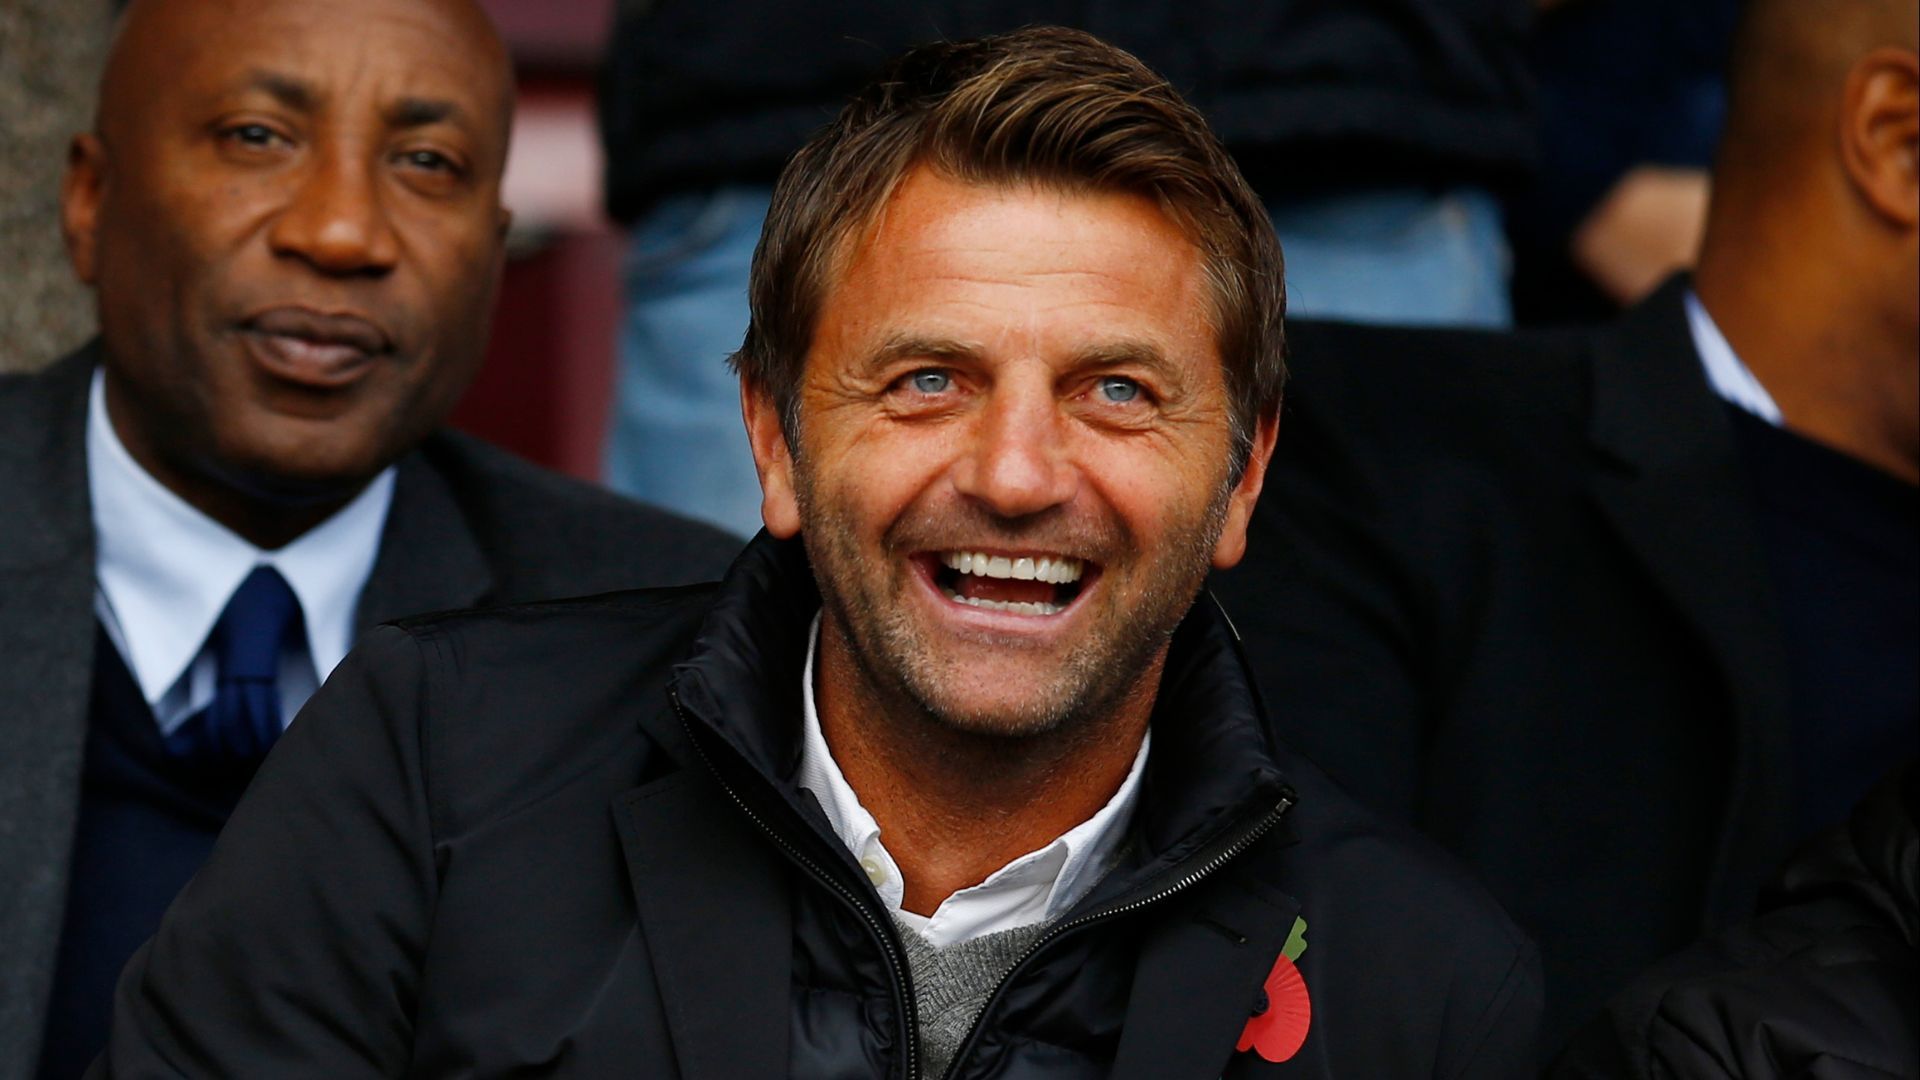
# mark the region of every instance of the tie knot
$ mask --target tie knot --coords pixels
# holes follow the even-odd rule
[[[219,681],[250,680],[274,681],[277,677],[279,658],[290,636],[301,624],[299,601],[284,578],[270,565],[257,565],[233,594],[214,627],[210,642],[217,661]]]

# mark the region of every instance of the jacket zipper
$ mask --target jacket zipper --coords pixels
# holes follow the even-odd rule
[[[906,966],[892,935],[854,892],[835,879],[801,850],[772,828],[727,781],[707,753],[675,689],[669,689],[669,696],[696,752],[722,789],[748,819],[796,864],[837,895],[859,915],[881,947],[904,1023],[903,1041],[906,1051],[905,1080],[919,1079],[917,1005],[910,978],[906,976]]]
[[[969,1055],[982,1025],[997,1004],[1002,992],[1027,962],[1047,945],[1065,933],[1093,923],[1133,912],[1162,901],[1198,883],[1244,852],[1275,827],[1296,802],[1294,791],[1287,787],[1276,805],[1216,853],[1175,881],[1147,896],[1087,914],[1054,926],[1031,944],[997,982],[958,1047],[942,1079],[954,1077]]]

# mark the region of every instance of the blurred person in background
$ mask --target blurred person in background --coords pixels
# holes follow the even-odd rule
[[[1541,945],[1549,978],[1549,1036],[1565,1032],[1646,965],[1749,909],[1795,842],[1842,818],[1891,762],[1920,750],[1920,224],[1920,16],[1914,0],[1751,0],[1736,38],[1726,131],[1697,275],[1674,280],[1615,324],[1588,330],[1509,335],[1295,324],[1288,413],[1245,563],[1219,582],[1271,700],[1280,732],[1366,801],[1416,823],[1474,866]]]
[[[71,141],[61,219],[75,273],[94,291],[101,337],[39,373],[0,379],[0,742],[0,1078],[73,1078],[104,1044],[114,977],[200,864],[269,747],[359,634],[377,622],[418,611],[716,577],[732,544],[717,532],[547,473],[438,426],[479,366],[508,218],[498,199],[514,91],[506,54],[484,15],[468,1],[135,0],[125,12],[106,64],[94,129]]]
[[[1513,300],[1517,322],[1542,325],[1606,321],[1647,297],[1674,272],[1693,267],[1705,226],[1711,182],[1710,164],[1726,118],[1726,57],[1742,0],[1543,0],[1529,49],[1530,69],[1537,85],[1538,169],[1508,204],[1508,231],[1514,254]]]
[[[747,326],[746,272],[776,170],[890,56],[914,42],[964,38],[1041,22],[1083,28],[1134,52],[1194,101],[1220,134],[1267,205],[1287,252],[1291,312],[1404,324],[1505,325],[1509,320],[1506,253],[1497,193],[1527,174],[1534,152],[1524,52],[1529,0],[1378,0],[1365,4],[1267,0],[1210,7],[1153,0],[887,3],[875,0],[808,6],[765,0],[661,0],[623,3],[607,55],[600,99],[610,213],[632,229],[616,396],[603,475],[614,488],[746,534],[758,527],[759,492],[738,414],[737,389],[724,364]]]

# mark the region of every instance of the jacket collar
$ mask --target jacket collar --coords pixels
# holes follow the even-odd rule
[[[855,896],[872,886],[796,783],[802,731],[800,692],[808,629],[821,601],[802,543],[774,541],[762,533],[734,563],[684,662],[675,667],[673,692],[685,730],[656,733],[684,765],[624,796],[617,812],[636,898],[662,978],[677,1053],[691,1074],[773,1078],[787,1068],[786,1000],[791,988],[791,899],[780,862],[767,858],[751,819],[840,872],[833,875]],[[1175,633],[1155,711],[1153,747],[1132,825],[1130,856],[1069,914],[1070,918],[1198,879],[1191,867],[1268,825],[1284,793],[1259,704],[1230,626],[1211,599],[1203,598]],[[1155,922],[1143,938],[1132,996],[1137,1015],[1115,1060],[1115,1077],[1187,1078],[1214,1074],[1244,1021],[1246,991],[1271,966],[1298,906],[1267,883],[1229,870],[1214,876],[1205,908]],[[745,813],[732,812],[699,777],[707,770],[694,757],[706,757]],[[743,1037],[742,1016],[768,1018],[759,1032]],[[1199,1005],[1209,1019],[1183,1023]],[[691,819],[707,823],[697,834],[683,827]],[[1268,834],[1285,843],[1284,820]]]
[[[1285,787],[1260,703],[1231,625],[1209,593],[1195,604],[1174,634],[1152,718],[1154,738],[1132,827],[1134,858],[1085,902],[1100,902],[1129,885],[1178,865],[1254,815],[1273,810]],[[801,750],[801,682],[810,624],[821,603],[802,542],[776,541],[762,532],[736,561],[686,660],[675,668],[675,695],[687,713],[718,738],[804,818],[813,819],[796,779]]]
[[[355,617],[356,635],[362,635],[379,623],[410,615],[476,606],[490,598],[495,584],[492,568],[446,475],[430,459],[443,435],[434,435],[420,448],[397,462],[393,495],[376,560],[360,598]]]
[[[1608,523],[1704,642],[1733,703],[1736,722],[1734,764],[1705,914],[1710,921],[1745,909],[1784,851],[1787,823],[1789,696],[1778,614],[1751,503],[1751,489],[1725,410],[1706,379],[1683,310],[1689,279],[1678,275],[1644,303],[1592,338],[1590,440],[1599,457],[1589,488]]]

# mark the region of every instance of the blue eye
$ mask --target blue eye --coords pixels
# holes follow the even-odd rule
[[[951,377],[947,372],[936,370],[927,370],[913,373],[911,380],[914,390],[924,394],[938,394],[947,390],[951,384]]]
[[[1099,380],[1098,388],[1100,395],[1110,403],[1129,403],[1137,399],[1141,393],[1141,386],[1133,380],[1122,377],[1106,377]]]

